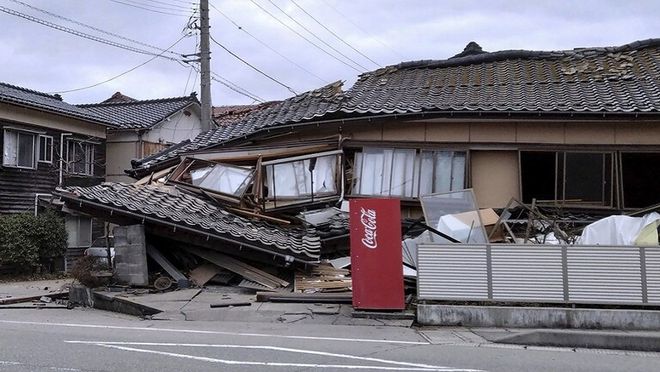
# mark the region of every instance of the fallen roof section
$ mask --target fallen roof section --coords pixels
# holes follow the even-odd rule
[[[102,210],[111,214],[123,216],[143,223],[177,228],[202,237],[211,237],[230,244],[253,249],[285,258],[285,261],[318,262],[321,246],[321,239],[313,228],[286,226],[280,226],[263,221],[247,219],[226,210],[208,200],[199,198],[182,192],[172,187],[147,185],[140,186],[117,183],[105,183],[91,187],[76,187],[58,188],[56,194],[64,200],[69,208],[82,211],[89,210]]]

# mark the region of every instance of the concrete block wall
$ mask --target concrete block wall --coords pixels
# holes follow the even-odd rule
[[[128,226],[118,226],[114,228],[115,262],[115,274],[117,279],[131,285],[140,286],[145,286],[149,285],[148,278],[146,243],[144,229],[144,225],[132,225]]]

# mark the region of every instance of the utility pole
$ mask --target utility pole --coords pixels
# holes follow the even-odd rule
[[[210,85],[211,87],[210,64],[210,55],[209,32],[210,27],[209,22],[209,7],[208,0],[200,0],[200,62],[201,74],[200,78],[201,92],[201,122],[203,131],[211,129],[211,114],[212,106]]]

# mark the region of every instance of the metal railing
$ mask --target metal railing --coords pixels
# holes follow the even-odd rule
[[[611,246],[486,244],[477,245],[459,244],[423,244],[418,246],[418,299],[423,300],[452,300],[475,301],[585,303],[591,304],[660,305],[660,247]]]

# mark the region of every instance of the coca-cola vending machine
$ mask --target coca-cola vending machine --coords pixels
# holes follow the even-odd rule
[[[350,203],[350,229],[351,269],[353,296],[353,305],[354,309],[377,310],[401,310],[405,309],[401,241],[401,224],[400,201],[396,199],[352,199]]]

